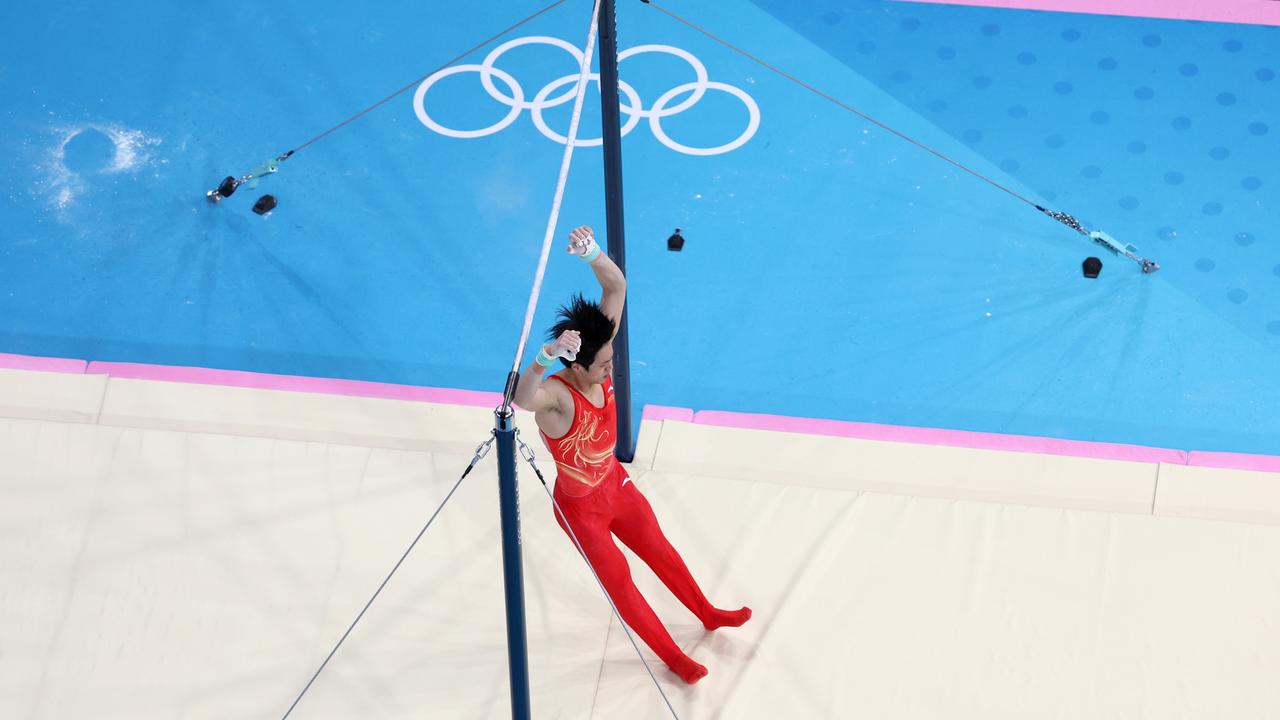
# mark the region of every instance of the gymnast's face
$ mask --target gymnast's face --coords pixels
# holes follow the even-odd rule
[[[593,385],[602,383],[606,378],[612,375],[614,364],[614,353],[611,342],[603,346],[597,353],[593,363],[587,369],[576,363],[572,365],[572,370],[583,383]]]

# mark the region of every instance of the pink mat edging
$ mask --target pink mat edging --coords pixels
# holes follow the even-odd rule
[[[88,364],[86,361],[77,359],[55,358],[30,356],[0,353],[0,369],[28,370],[74,374],[84,374]]]
[[[106,374],[116,378],[151,380],[312,393],[461,405],[495,407],[501,403],[502,398],[498,393],[401,385],[363,381],[269,374],[241,371],[129,363],[90,362],[86,372],[93,374]]]
[[[956,5],[1096,14],[1183,20],[1192,20],[1267,25],[1280,25],[1280,3],[1272,0],[898,0],[904,2]]]
[[[1275,456],[1197,451],[1191,451],[1187,465],[1210,468],[1245,470],[1263,472],[1280,473],[1280,457]]]
[[[1131,445],[943,429],[926,428],[816,419],[810,419],[713,411],[703,411],[695,414],[695,424],[798,433],[828,436],[993,450],[1022,452],[1136,462],[1186,464],[1189,454],[1180,450]]]
[[[645,405],[642,417],[649,420],[671,420],[706,425],[913,443],[1145,462],[1159,462],[1225,469],[1280,472],[1280,456],[1198,451],[1185,451],[1151,447],[978,432],[716,411],[695,412],[687,408]],[[0,368],[82,374],[105,374],[113,377],[402,400],[471,406],[495,407],[502,401],[499,393],[402,385],[373,382],[137,363],[91,362],[74,359],[38,357],[0,353]]]
[[[642,419],[659,421],[668,420],[692,423],[694,422],[695,414],[693,410],[688,408],[684,408],[655,405],[645,405],[642,414]]]

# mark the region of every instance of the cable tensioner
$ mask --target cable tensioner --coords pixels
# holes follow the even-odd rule
[[[229,197],[242,185],[246,185],[251,189],[256,188],[260,179],[278,171],[280,165],[295,152],[291,150],[273,159],[265,161],[239,178],[228,176],[215,188],[207,192],[206,196],[209,201],[216,204]]]

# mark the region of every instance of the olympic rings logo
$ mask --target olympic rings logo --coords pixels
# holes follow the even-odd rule
[[[583,62],[583,51],[562,39],[545,36],[529,36],[508,41],[491,51],[481,64],[459,64],[440,71],[426,78],[419,86],[414,96],[414,109],[419,121],[436,133],[455,138],[476,138],[494,134],[513,124],[526,109],[530,111],[535,126],[545,137],[561,144],[567,143],[567,137],[552,130],[543,116],[546,110],[574,101],[579,73],[559,77],[541,88],[531,100],[526,99],[525,91],[513,76],[495,66],[496,61],[509,50],[523,45],[548,45],[559,48],[570,54],[580,69]],[[619,80],[619,90],[625,98],[619,109],[626,117],[620,132],[624,137],[646,118],[654,137],[671,149],[688,155],[707,156],[728,153],[746,144],[758,130],[761,112],[754,99],[743,90],[725,83],[710,81],[705,66],[692,54],[682,49],[666,45],[647,44],[633,47],[619,53],[619,63],[635,56],[650,53],[668,54],[682,59],[694,70],[696,80],[674,86],[658,97],[649,109],[645,109],[637,91],[626,82]],[[749,117],[746,129],[735,139],[723,145],[707,148],[691,147],[673,140],[663,129],[661,120],[692,108],[711,90],[727,93],[739,99],[747,109]],[[481,84],[490,97],[509,108],[505,117],[490,126],[474,130],[459,130],[446,127],[435,121],[426,110],[425,99],[429,90],[442,78],[468,72],[478,72]],[[602,146],[602,139],[576,138],[575,147]],[[588,78],[599,84],[599,73],[591,73]],[[673,100],[685,94],[690,96],[672,106]],[[505,87],[506,93],[495,84],[495,79]]]

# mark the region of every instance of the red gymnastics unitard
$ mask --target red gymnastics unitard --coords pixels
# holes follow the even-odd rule
[[[712,606],[696,583],[685,564],[661,530],[650,505],[615,458],[616,432],[616,411],[611,380],[607,378],[603,384],[604,406],[599,408],[560,376],[550,376],[565,385],[574,399],[574,417],[568,433],[557,439],[541,434],[559,469],[553,496],[565,518],[555,515],[562,528],[572,531],[626,624],[675,672],[689,684],[708,674],[706,668],[681,651],[633,582],[625,556],[613,541],[613,534],[645,562],[680,601],[699,618],[707,629],[741,625],[752,615],[748,608],[726,612]]]

